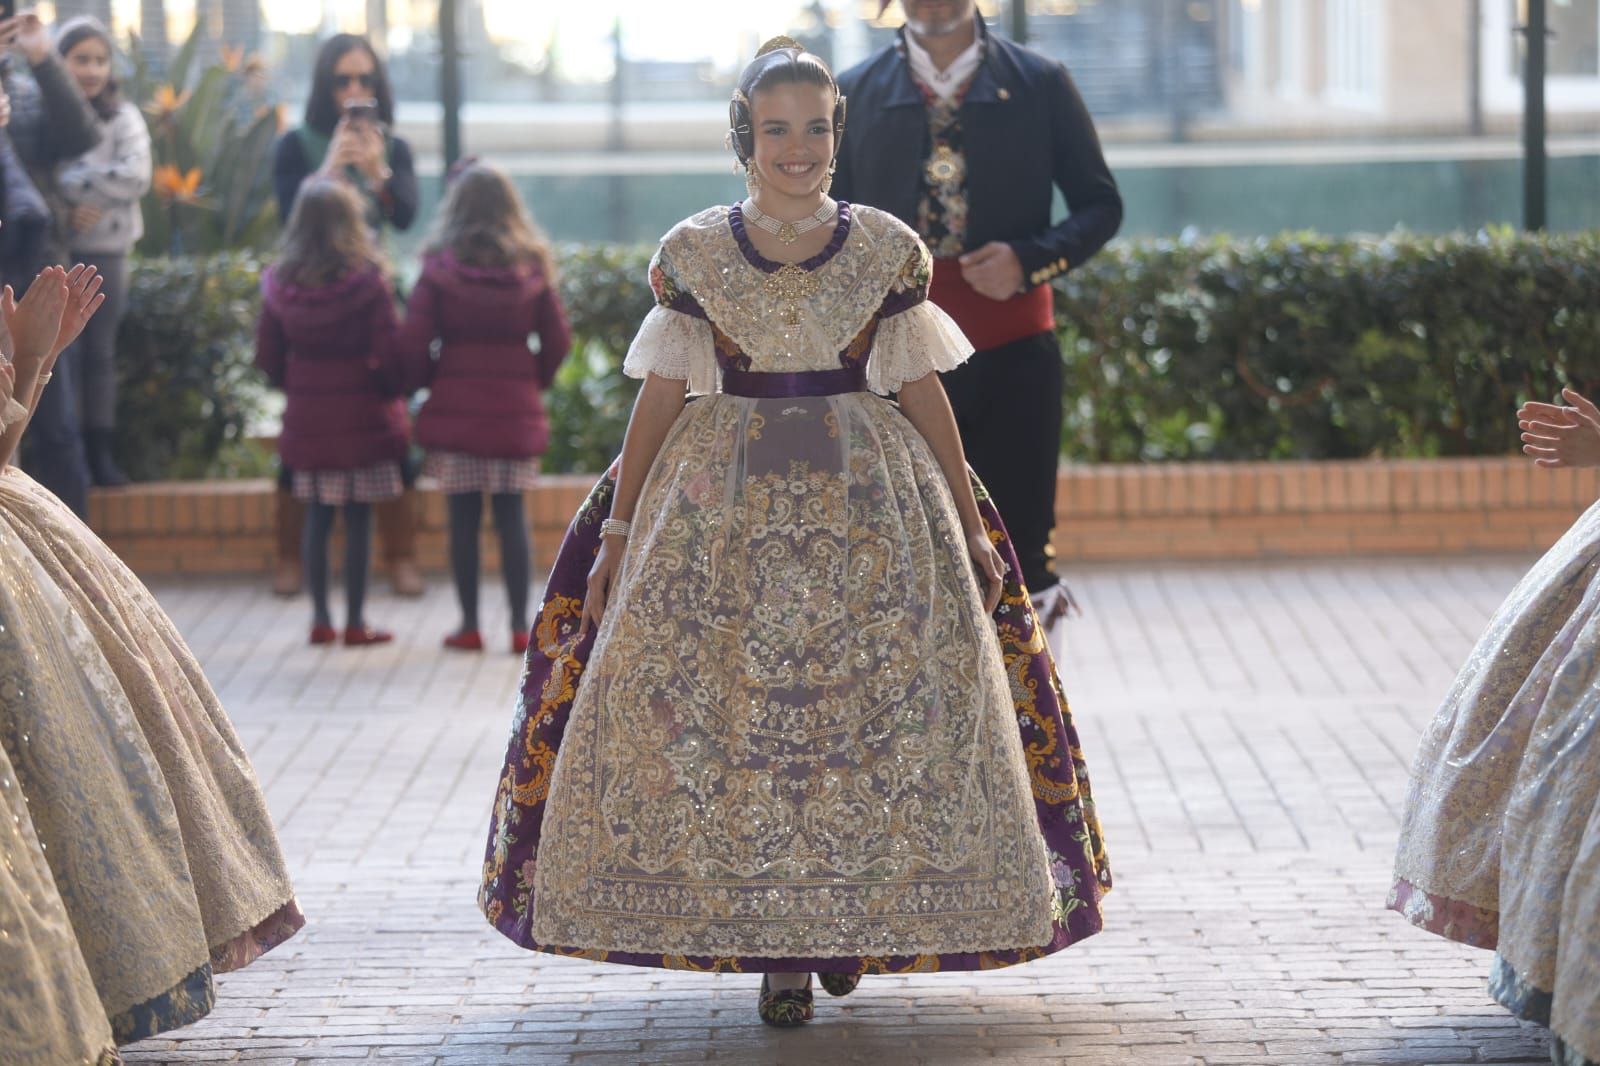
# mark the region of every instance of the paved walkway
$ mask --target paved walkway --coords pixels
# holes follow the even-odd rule
[[[1117,879],[1103,934],[1043,961],[995,973],[869,978],[848,1001],[821,1000],[814,1025],[780,1034],[754,1018],[755,978],[610,967],[522,952],[490,931],[473,904],[493,784],[503,754],[519,664],[502,645],[486,655],[445,655],[436,644],[454,620],[453,598],[441,582],[420,602],[377,598],[372,614],[403,636],[390,648],[315,650],[302,646],[306,607],[271,599],[253,583],[162,584],[156,589],[201,658],[250,749],[278,820],[311,925],[290,944],[220,983],[218,1009],[199,1025],[131,1048],[130,1062],[310,1063],[368,1059],[389,1064],[630,1063],[918,1063],[1391,1064],[1548,1062],[1541,1033],[1510,1019],[1484,992],[1488,955],[1422,934],[1382,908],[1397,819],[1416,736],[1490,612],[1531,559],[1081,567],[1073,576],[1089,614],[1067,627],[1062,669],[1087,749]],[[501,634],[505,618],[491,614],[486,631]]]

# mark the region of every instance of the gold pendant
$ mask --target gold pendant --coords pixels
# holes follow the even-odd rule
[[[775,235],[779,241],[785,244],[791,244],[798,240],[801,235],[793,223],[789,222],[785,222],[780,226]]]
[[[765,286],[769,296],[776,302],[786,305],[783,310],[785,324],[794,328],[801,324],[801,305],[816,295],[818,288],[818,283],[812,274],[791,263],[783,265],[780,269],[769,276]]]
[[[925,173],[932,184],[941,186],[958,182],[964,178],[963,160],[948,145],[940,144],[935,148],[934,152],[927,162]]]

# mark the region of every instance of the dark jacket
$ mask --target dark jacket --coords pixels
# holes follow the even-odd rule
[[[391,133],[387,138],[390,179],[378,190],[362,190],[369,201],[375,227],[389,226],[402,231],[409,229],[417,215],[420,197],[413,156],[407,141]],[[306,141],[298,127],[280,135],[274,148],[272,180],[280,221],[286,224],[300,188],[306,179],[321,167],[323,159],[313,159],[307,154]]]
[[[11,98],[12,114],[7,131],[21,162],[50,211],[52,222],[41,249],[44,265],[65,264],[69,254],[66,235],[69,207],[57,189],[56,172],[58,165],[81,156],[100,141],[100,128],[97,116],[53,50],[38,66],[29,66],[19,53],[0,57],[0,84]]]
[[[278,449],[285,464],[296,471],[352,469],[404,458],[407,449],[408,427],[396,347],[398,324],[391,283],[376,269],[361,270],[323,286],[301,286],[284,281],[270,267],[262,278],[263,304],[257,330],[256,364],[274,385],[288,394]]]
[[[35,276],[48,262],[46,254],[53,222],[48,207],[17,156],[8,136],[0,130],[0,217],[4,224],[0,228],[0,285],[10,284],[17,293],[24,292]]]
[[[1020,261],[1029,288],[1087,260],[1119,230],[1123,208],[1120,194],[1104,159],[1092,120],[1064,65],[988,32],[980,21],[980,32],[987,36],[987,53],[961,105],[969,200],[968,250],[996,240],[1011,244]],[[841,143],[832,196],[881,208],[915,228],[922,188],[922,171],[932,146],[925,102],[897,45],[878,51],[837,78],[847,101],[847,129]],[[1066,220],[1051,226],[1053,187],[1060,187],[1070,212]]]
[[[540,391],[549,388],[570,347],[570,329],[558,295],[544,274],[535,267],[523,270],[472,268],[447,252],[428,255],[410,297],[401,346],[408,388],[430,387],[431,393],[416,419],[416,440],[425,447],[491,458],[530,458],[544,453],[550,433]],[[529,337],[539,336],[539,353],[530,350]],[[436,361],[431,355],[434,341],[439,341]]]

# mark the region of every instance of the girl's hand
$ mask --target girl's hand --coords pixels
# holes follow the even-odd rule
[[[100,291],[104,278],[95,267],[77,263],[65,276],[68,292],[68,297],[55,344],[55,354],[59,354],[75,340],[105,301],[105,294]]]
[[[72,209],[69,218],[69,227],[75,233],[84,233],[92,229],[102,217],[102,212],[99,208],[89,205],[80,205]]]
[[[580,638],[587,633],[591,626],[598,628],[604,614],[625,549],[625,538],[614,535],[604,535],[594,564],[588,576],[587,589],[579,631]]]
[[[0,313],[4,318],[14,346],[16,361],[23,364],[34,363],[47,373],[57,351],[54,344],[61,327],[68,300],[68,286],[65,272],[59,267],[48,267],[37,276],[19,302],[8,284],[0,293]]]
[[[983,590],[984,609],[986,614],[992,614],[999,604],[1003,592],[1004,576],[1008,568],[983,529],[968,535],[967,546]]]
[[[1539,403],[1526,403],[1518,412],[1523,451],[1535,459],[1536,465],[1551,468],[1600,466],[1600,409],[1572,389],[1563,389],[1563,397],[1571,406],[1561,406]]]

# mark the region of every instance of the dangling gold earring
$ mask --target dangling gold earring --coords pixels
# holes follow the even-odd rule
[[[763,185],[752,160],[745,164],[745,179],[748,193],[753,198]]]
[[[837,166],[837,158],[831,161],[821,186],[821,191],[824,196],[828,195],[831,189]]]

